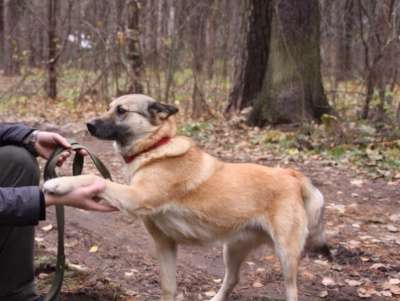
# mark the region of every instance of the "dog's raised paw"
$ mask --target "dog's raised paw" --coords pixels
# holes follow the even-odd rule
[[[72,190],[72,186],[67,183],[60,178],[55,178],[57,179],[52,179],[45,182],[43,186],[43,189],[44,193],[48,193],[58,195],[64,195],[68,193]]]

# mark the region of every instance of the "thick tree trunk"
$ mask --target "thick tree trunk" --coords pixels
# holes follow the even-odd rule
[[[137,0],[129,0],[127,6],[128,13],[127,32],[127,57],[129,62],[130,68],[130,79],[131,81],[129,89],[131,93],[143,93],[143,86],[141,82],[142,74],[142,57],[140,49],[140,33],[139,26],[140,6]]]
[[[56,69],[57,59],[57,35],[56,31],[57,27],[57,9],[59,4],[57,0],[48,0],[48,45],[49,49],[48,56],[48,97],[54,99],[57,97],[57,73]]]
[[[268,124],[301,122],[307,120],[319,120],[324,113],[332,113],[332,109],[327,102],[322,83],[320,68],[321,63],[320,52],[320,24],[319,5],[318,1],[300,0],[296,1],[282,0],[274,3],[268,62],[261,91],[255,99],[253,109],[248,119],[249,125],[262,126]]]
[[[235,69],[235,80],[229,98],[229,102],[225,112],[230,112],[239,111],[248,106],[252,105],[252,101],[258,94],[262,88],[265,71],[267,65],[270,37],[270,33],[272,10],[272,0],[253,0],[249,2],[249,10],[248,21],[244,23],[246,40],[244,47],[240,54],[239,62]]]

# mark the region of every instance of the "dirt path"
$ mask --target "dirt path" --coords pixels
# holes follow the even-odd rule
[[[381,179],[371,180],[357,178],[352,171],[333,166],[329,163],[322,161],[309,161],[301,165],[291,164],[304,172],[311,177],[324,194],[327,202],[326,218],[328,239],[335,251],[335,259],[332,263],[319,259],[304,258],[301,265],[299,279],[300,301],[322,300],[320,294],[326,300],[344,301],[362,300],[361,295],[370,296],[367,300],[400,300],[400,294],[396,298],[393,293],[396,289],[396,279],[400,279],[400,209],[399,205],[400,195],[399,182],[388,183]],[[160,291],[158,280],[158,266],[153,254],[152,242],[139,221],[132,220],[120,213],[106,214],[89,213],[79,210],[67,210],[66,251],[68,260],[89,270],[67,278],[64,290],[64,300],[120,300],[116,295],[135,296],[124,300],[158,300]],[[184,246],[179,248],[178,263],[178,288],[180,300],[208,300],[212,294],[218,290],[223,274],[221,248],[219,244],[203,248]],[[260,248],[248,258],[242,269],[241,280],[230,300],[265,300],[260,295],[283,299],[284,289],[278,263],[271,251],[266,248]],[[110,143],[99,142],[90,137],[83,136],[78,140],[86,145],[106,161],[116,181],[126,182],[122,168],[122,162],[114,153]],[[54,252],[55,230],[45,231],[41,228],[51,223],[55,225],[54,212],[49,212],[47,221],[40,225],[37,234],[40,253]],[[249,159],[259,163],[273,166],[279,163],[272,160],[254,160],[250,154]],[[99,247],[96,252],[88,252],[94,246]],[[47,279],[46,274],[42,272],[38,278]],[[212,154],[213,149],[205,146]],[[235,157],[225,158],[234,161]]]

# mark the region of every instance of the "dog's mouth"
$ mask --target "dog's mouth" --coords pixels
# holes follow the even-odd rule
[[[129,140],[131,140],[133,136],[128,127],[121,125],[117,125],[113,122],[108,120],[98,119],[94,119],[87,123],[87,128],[90,134],[95,137],[99,139],[106,140],[111,140],[116,141],[121,144],[127,144]]]

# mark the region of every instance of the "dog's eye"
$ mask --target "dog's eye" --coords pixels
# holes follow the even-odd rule
[[[117,106],[116,111],[116,112],[118,115],[122,115],[126,113],[128,111],[121,106]]]

